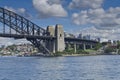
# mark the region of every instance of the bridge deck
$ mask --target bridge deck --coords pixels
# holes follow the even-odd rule
[[[75,38],[65,37],[65,41],[72,42],[70,41],[75,42],[80,42],[93,43],[98,43],[98,41],[92,40],[88,40],[77,38]]]
[[[55,39],[55,37],[47,36],[43,36],[33,35],[35,36],[31,35],[27,35],[17,34],[6,34],[0,33],[0,37],[6,37],[19,39],[24,38],[29,38],[33,39],[33,38],[45,40],[49,40],[52,39],[50,40]]]
[[[6,34],[0,33],[0,37],[9,37],[18,39],[25,38],[29,38],[34,39],[34,38],[38,39],[47,40],[51,40],[55,39],[55,37],[47,36],[43,36],[33,35],[29,35],[15,34]],[[72,42],[70,41],[75,42],[86,42],[99,43],[96,41],[90,40],[86,40],[77,38],[73,38],[65,37],[65,41]]]

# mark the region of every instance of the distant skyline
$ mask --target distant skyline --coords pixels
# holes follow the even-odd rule
[[[61,24],[64,26],[64,30],[69,33],[73,33],[73,34],[77,35],[80,33],[82,33],[84,35],[88,35],[90,34],[92,38],[97,38],[99,37],[103,40],[101,41],[112,40],[120,40],[120,0],[0,0],[0,7],[2,7],[17,13],[32,21],[33,22],[42,27],[45,28],[49,25],[52,25]],[[24,42],[26,41],[20,40],[17,41],[17,40],[2,38],[0,38],[0,44],[9,44],[21,42],[21,41]]]

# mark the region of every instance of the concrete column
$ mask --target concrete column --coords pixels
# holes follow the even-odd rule
[[[93,49],[93,45],[91,43],[90,48],[91,49]]]
[[[76,43],[74,43],[74,53],[76,53]]]
[[[86,50],[86,44],[83,44],[83,50]]]

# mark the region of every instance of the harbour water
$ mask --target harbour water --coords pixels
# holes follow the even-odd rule
[[[0,80],[120,80],[120,56],[116,55],[103,55],[101,56],[90,56],[72,57],[36,57],[0,57]]]

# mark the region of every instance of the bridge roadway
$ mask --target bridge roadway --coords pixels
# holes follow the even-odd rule
[[[0,37],[6,37],[18,39],[24,38],[35,39],[33,38],[37,39],[48,40],[52,40],[56,39],[56,37],[46,36],[42,36],[34,35],[30,35],[16,34],[10,34],[4,33],[6,34],[0,33]],[[85,43],[83,42],[88,43],[99,43],[97,41],[89,40],[87,40],[76,38],[65,37],[64,39],[66,43],[66,41],[71,42],[79,42],[77,43],[82,42]]]

